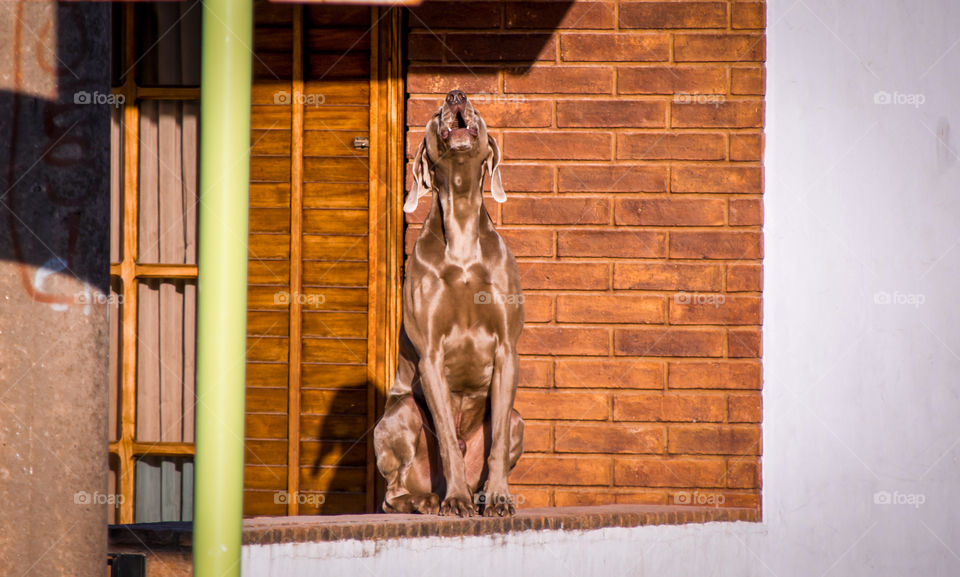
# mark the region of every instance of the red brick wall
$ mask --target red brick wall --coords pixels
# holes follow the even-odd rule
[[[504,150],[503,180],[509,199],[503,206],[487,200],[500,232],[519,259],[528,321],[521,340],[521,387],[516,406],[527,422],[525,454],[510,480],[525,506],[625,503],[721,502],[725,506],[759,507],[761,435],[760,358],[762,231],[765,5],[762,1],[500,2],[428,2],[410,12],[408,51],[408,156],[422,139],[422,127],[448,89],[466,90]],[[411,247],[430,203],[424,202],[409,221],[407,244]]]

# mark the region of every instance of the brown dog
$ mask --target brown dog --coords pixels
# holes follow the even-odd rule
[[[403,314],[397,376],[387,398],[385,412],[373,435],[378,468],[388,482],[383,511],[472,516],[482,508],[486,516],[503,516],[515,512],[506,479],[522,453],[523,420],[513,408],[518,378],[517,342],[524,324],[523,300],[516,260],[495,229],[481,197],[484,173],[490,174],[492,194],[498,203],[506,200],[499,173],[500,149],[464,93],[454,89],[428,123],[413,164],[414,183],[403,208],[406,212],[416,211],[419,198],[433,191],[434,201],[407,265],[403,293]],[[484,494],[472,498],[484,481]]]

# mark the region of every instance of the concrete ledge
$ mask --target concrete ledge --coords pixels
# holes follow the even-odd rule
[[[514,517],[498,518],[475,517],[467,519],[407,514],[364,514],[327,516],[261,517],[244,519],[243,545],[301,542],[321,542],[345,540],[382,540],[423,537],[451,537],[478,536],[542,530],[590,530],[611,527],[632,527],[650,525],[671,525],[725,521],[760,522],[760,512],[754,509],[647,505],[609,505],[604,506],[522,509]],[[139,550],[178,552],[189,551],[192,544],[192,527],[190,523],[159,523],[153,524],[115,525],[110,527],[110,552],[129,552]]]

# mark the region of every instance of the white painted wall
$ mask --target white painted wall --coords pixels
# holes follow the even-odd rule
[[[955,0],[769,0],[765,308],[764,523],[615,529],[583,533],[541,532],[504,537],[410,540],[376,544],[351,543],[244,548],[244,574],[251,577],[311,575],[444,576],[518,575],[585,576],[815,576],[960,575],[960,285],[960,159],[960,82],[960,3]],[[876,504],[874,495],[881,491],[922,504]],[[891,92],[891,99],[923,104],[875,104],[877,91]]]

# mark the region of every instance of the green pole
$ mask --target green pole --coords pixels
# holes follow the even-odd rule
[[[203,0],[202,29],[201,132],[196,431],[194,536],[193,541],[194,576],[200,577],[239,577],[241,569],[244,422],[249,161],[252,24],[252,0]]]

